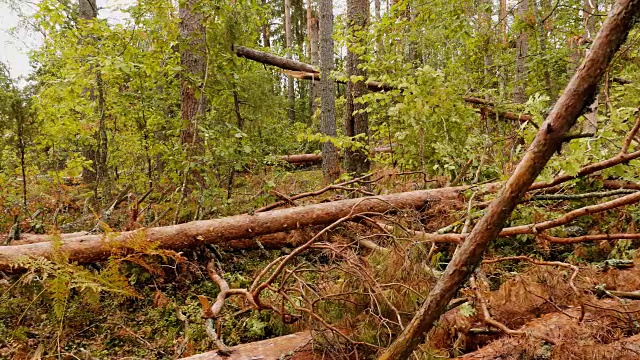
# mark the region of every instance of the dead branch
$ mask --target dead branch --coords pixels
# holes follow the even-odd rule
[[[581,200],[591,198],[601,198],[613,196],[617,195],[630,194],[637,192],[639,190],[627,189],[619,189],[615,190],[598,192],[592,192],[577,194],[551,194],[535,195],[528,198],[524,200],[524,202],[533,201],[552,200],[556,201],[563,200]]]
[[[568,283],[571,288],[575,294],[577,298],[581,298],[580,293],[575,285],[574,281],[579,271],[578,267],[574,265],[562,262],[556,261],[546,261],[538,260],[531,258],[527,256],[514,256],[510,257],[506,257],[493,259],[483,260],[481,264],[489,264],[506,261],[526,261],[536,265],[551,266],[555,266],[567,268],[572,270],[572,274],[569,279]]]
[[[513,335],[518,336],[527,334],[523,331],[518,331],[510,329],[505,325],[499,322],[492,318],[488,309],[487,303],[485,299],[482,295],[478,288],[474,275],[472,275],[469,280],[469,283],[475,295],[477,301],[482,313],[483,319],[485,323],[494,327],[498,329],[502,332],[508,335]]]
[[[607,241],[623,239],[628,240],[636,240],[640,239],[640,234],[630,233],[603,234],[588,235],[573,237],[557,237],[548,235],[543,233],[539,233],[538,235],[545,240],[553,243],[564,244],[581,243],[579,242],[598,241],[607,240]]]
[[[533,184],[529,187],[529,191],[541,189],[550,187],[572,180],[589,175],[607,168],[609,168],[619,164],[627,163],[632,160],[640,158],[640,150],[630,153],[621,153],[609,159],[588,165],[580,169],[576,175],[561,175],[548,182],[538,182]]]
[[[624,196],[618,198],[604,203],[588,206],[571,211],[558,218],[551,220],[539,223],[512,227],[503,229],[499,235],[502,236],[509,236],[521,234],[539,233],[545,230],[564,225],[577,218],[582,216],[589,215],[609,210],[634,203],[640,201],[640,192],[635,192],[635,193]]]
[[[255,210],[256,213],[271,210],[291,202],[307,197],[317,196],[322,194],[328,191],[336,189],[340,189],[349,185],[362,182],[374,175],[375,174],[371,173],[360,177],[343,182],[342,183],[329,185],[321,189],[314,191],[302,193],[288,197],[286,200],[279,201],[275,203],[271,204]]]
[[[621,153],[628,153],[628,151],[632,141],[633,140],[640,129],[640,116],[639,114],[636,118],[634,125],[631,130],[627,135],[624,141],[623,146],[621,150]],[[640,109],[636,110],[640,112]]]

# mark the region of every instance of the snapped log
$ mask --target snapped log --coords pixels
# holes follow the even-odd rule
[[[147,241],[157,243],[159,247],[165,249],[180,250],[202,244],[216,244],[223,245],[232,241],[254,238],[258,236],[299,229],[316,225],[327,225],[347,216],[368,212],[382,213],[399,209],[418,209],[427,207],[431,202],[448,201],[455,201],[468,186],[423,190],[377,196],[372,196],[269,211],[252,214],[245,214],[216,219],[196,221],[177,225],[142,229],[127,232],[102,235],[88,235],[69,238],[62,242],[60,250],[66,252],[70,261],[80,263],[89,263],[107,259],[114,251],[121,252],[127,249],[127,244],[142,231]],[[51,242],[38,243],[0,247],[0,270],[10,270],[15,267],[16,260],[25,257],[39,257],[50,258],[55,248]]]

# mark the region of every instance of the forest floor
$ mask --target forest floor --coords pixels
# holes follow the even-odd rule
[[[231,251],[213,246],[201,246],[178,252],[144,250],[140,256],[127,256],[85,266],[69,264],[62,255],[47,262],[27,261],[27,271],[0,276],[0,359],[86,359],[119,358],[176,359],[217,349],[203,318],[203,308],[219,294],[220,288],[208,272],[207,264],[214,262],[231,289],[246,289],[270,262],[292,252],[292,248]],[[640,359],[640,293],[640,260],[631,241],[601,241],[572,244],[545,243],[531,234],[512,238],[498,238],[472,282],[460,292],[416,356],[420,359],[459,357],[466,359]],[[268,297],[282,302],[282,314],[249,308],[244,298],[228,298],[215,327],[228,347],[310,330],[317,358],[336,359],[371,358],[407,324],[439,277],[456,247],[455,243],[427,243],[416,237],[416,230],[430,233],[454,223],[458,230],[471,215],[467,204],[474,196],[458,199],[417,211],[407,210],[384,214],[383,219],[396,227],[389,233],[363,222],[345,222],[325,234],[317,245],[298,257],[287,275],[296,281],[281,283],[301,290],[299,298],[280,297],[275,289]],[[195,211],[201,219],[246,212],[288,195],[321,189],[321,173],[316,169],[276,171],[237,177],[233,200],[214,208]],[[86,187],[59,185],[57,189],[45,189],[29,199],[35,211],[41,207],[40,216],[22,224],[23,230],[52,232],[56,224],[67,233],[94,228],[100,212],[89,210]],[[139,203],[136,195],[127,196],[105,221],[110,229],[122,230],[148,226],[170,225],[178,209],[166,190]],[[443,179],[425,179],[421,173],[400,173],[392,169],[381,169],[379,180],[361,188],[379,194],[445,186]],[[296,205],[330,201],[352,196],[354,192],[330,191],[298,201]],[[307,228],[293,235],[307,238],[322,230],[323,226]],[[541,215],[519,214],[511,221],[516,224]],[[286,355],[298,359],[312,358],[311,354],[294,356],[295,352]],[[562,206],[556,203],[545,208],[550,212]],[[199,204],[183,204],[193,211]],[[620,211],[618,220],[631,216]]]

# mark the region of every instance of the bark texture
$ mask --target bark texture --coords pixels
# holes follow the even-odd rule
[[[516,103],[525,103],[527,99],[526,94],[526,78],[527,80],[526,71],[526,59],[528,52],[528,31],[524,25],[517,37],[516,44],[515,73],[515,82],[513,94],[513,101]],[[529,9],[529,0],[523,0],[519,2],[518,9],[518,17],[522,23],[526,23]]]
[[[260,341],[235,346],[230,348],[231,352],[229,356],[220,355],[218,351],[214,351],[183,358],[183,360],[224,360],[273,359],[289,359],[294,360],[298,359],[302,360],[321,359],[322,355],[314,356],[310,346],[312,339],[310,331],[305,331]]]
[[[284,0],[284,13],[285,35],[286,52],[287,58],[292,59],[292,36],[291,13],[291,0]],[[287,87],[288,109],[288,116],[291,123],[295,123],[295,96],[294,81],[292,76],[288,74],[287,79]]]
[[[311,16],[308,21],[310,22],[308,26],[309,30],[310,60],[312,67],[319,67],[319,21],[317,17]],[[319,84],[312,81],[310,85],[310,99],[311,115],[315,114],[319,106],[318,102],[319,98]]]
[[[181,143],[189,149],[193,151],[200,140],[197,129],[199,120],[204,116],[204,110],[205,98],[202,92],[201,82],[205,82],[206,59],[205,28],[203,24],[203,15],[197,8],[198,0],[186,0],[182,2],[179,10],[180,22],[179,28],[181,64],[184,70],[181,88],[181,116],[182,120]]]
[[[345,129],[345,134],[362,145],[362,147],[345,149],[345,170],[358,176],[369,171],[370,164],[366,148],[369,136],[368,125],[368,114],[366,110],[366,105],[358,101],[367,91],[367,86],[363,80],[353,80],[366,77],[361,67],[362,62],[360,51],[363,45],[364,40],[362,35],[366,30],[369,18],[369,0],[347,0],[347,45],[346,68],[347,75],[350,80],[347,84],[344,125]]]
[[[378,359],[383,360],[407,360],[411,354],[424,340],[426,335],[443,312],[459,288],[473,272],[481,260],[484,252],[491,241],[496,238],[519,201],[552,156],[561,147],[565,135],[574,124],[584,107],[588,105],[597,88],[597,84],[607,68],[613,56],[625,40],[633,24],[633,20],[640,9],[640,0],[620,0],[615,5],[597,36],[591,50],[547,118],[521,161],[497,197],[491,204],[465,241],[458,249],[441,278],[412,320],[392,344]]]
[[[319,95],[321,99],[321,108],[320,129],[322,134],[328,136],[335,137],[337,133],[335,117],[335,82],[331,76],[334,66],[334,51],[333,53],[334,42],[332,37],[333,33],[333,5],[332,0],[319,0],[319,7],[320,18],[319,25],[319,58],[322,77],[320,81],[319,91]],[[322,170],[325,182],[329,183],[334,181],[340,176],[340,169],[338,161],[338,154],[335,145],[330,141],[325,141],[322,146],[322,151],[324,155],[322,159]]]
[[[139,241],[139,236],[144,236],[147,241],[157,243],[160,248],[178,250],[202,244],[219,244],[224,245],[231,241],[254,238],[258,236],[299,229],[315,225],[326,225],[346,216],[367,212],[377,212],[381,213],[398,209],[418,209],[427,206],[432,202],[454,200],[468,187],[457,187],[429,190],[424,190],[380,196],[358,198],[318,204],[229,217],[210,220],[197,221],[171,226],[143,229],[118,234],[77,236],[65,239],[59,250],[67,253],[71,262],[88,263],[107,259],[114,251],[118,253],[126,252],[131,241]],[[50,258],[54,250],[52,242],[41,242],[32,244],[0,247],[0,270],[9,270],[22,257],[39,257]]]
[[[92,135],[97,145],[87,145],[83,150],[83,156],[87,159],[92,161],[93,168],[83,168],[83,181],[87,183],[94,183],[94,190],[96,193],[100,183],[108,177],[107,166],[107,156],[108,148],[105,121],[105,107],[104,86],[100,70],[91,65],[90,71],[95,78],[96,86],[84,89],[83,93],[87,94],[89,98],[92,102],[96,102],[96,114],[98,118],[98,122],[96,132]],[[94,20],[97,16],[98,8],[95,0],[78,0],[78,14],[80,19],[84,21]],[[79,46],[86,42],[91,42],[95,40],[87,37],[80,42]]]

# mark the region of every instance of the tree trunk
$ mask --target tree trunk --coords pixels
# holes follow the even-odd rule
[[[526,28],[521,29],[516,42],[515,71],[515,83],[513,93],[513,99],[514,103],[524,103],[527,101],[526,90],[527,73],[526,63],[526,59],[528,51],[528,32]],[[527,18],[529,9],[529,0],[522,0],[518,6],[518,15],[520,22],[524,23],[527,22]]]
[[[365,73],[360,67],[362,60],[356,49],[361,47],[364,41],[362,33],[366,31],[369,15],[369,0],[347,0],[347,43],[346,72],[350,80],[347,84],[344,127],[346,135],[363,146],[354,149],[349,147],[345,149],[345,170],[358,176],[369,171],[370,165],[366,150],[368,143],[368,117],[365,104],[356,101],[366,93],[367,87],[362,79],[353,80],[357,77],[364,77]]]
[[[231,354],[227,356],[220,355],[218,350],[182,358],[182,360],[223,360],[270,359],[300,359],[314,360],[323,358],[319,355],[314,357],[314,351],[312,345],[312,338],[310,330],[260,341],[243,344],[231,347]]]
[[[473,272],[481,260],[484,252],[490,243],[500,232],[519,200],[540,173],[553,154],[560,149],[565,136],[596,91],[598,82],[606,70],[613,56],[625,40],[632,26],[634,17],[640,9],[640,0],[619,0],[605,22],[596,39],[590,52],[547,118],[513,174],[464,242],[458,249],[442,276],[412,320],[386,351],[380,356],[378,360],[406,360],[424,340],[426,335],[431,329],[459,288]]]
[[[88,93],[91,101],[97,101],[96,108],[96,112],[98,119],[97,129],[93,136],[96,142],[96,146],[87,146],[83,151],[84,157],[92,161],[93,168],[83,168],[83,181],[87,183],[92,183],[94,187],[94,192],[97,198],[100,182],[105,181],[108,175],[106,163],[107,159],[107,142],[105,118],[105,109],[104,86],[100,71],[91,66],[90,72],[94,73],[97,89],[92,88],[83,90],[84,93]],[[78,10],[79,18],[84,21],[89,21],[97,18],[97,6],[95,0],[78,0]],[[91,41],[91,39],[85,39],[82,41]]]
[[[332,0],[320,0],[319,5],[319,14],[320,18],[319,25],[319,54],[320,68],[322,76],[320,82],[319,91],[319,95],[321,99],[321,110],[320,129],[322,134],[327,136],[334,137],[337,135],[335,116],[335,83],[331,75],[334,68],[334,64],[333,17],[333,5]],[[324,155],[322,161],[322,170],[325,182],[331,183],[339,177],[340,173],[337,150],[334,144],[330,141],[325,141],[322,146],[322,151]]]
[[[588,42],[592,41],[596,34],[596,16],[592,15],[597,11],[597,0],[584,0],[583,13],[584,28],[585,38]],[[599,105],[598,97],[596,96],[588,108],[584,115],[586,121],[584,123],[580,132],[583,134],[588,134],[592,136],[596,134],[598,127],[597,113]]]
[[[199,2],[195,0],[180,1],[181,6],[179,10],[180,20],[179,28],[180,36],[180,46],[181,64],[184,72],[181,87],[181,116],[182,120],[181,143],[186,147],[188,156],[199,153],[201,148],[201,139],[198,132],[198,122],[203,118],[206,100],[203,94],[206,68],[206,59],[205,28],[203,24],[203,14],[196,8]]]
[[[319,23],[318,18],[313,16],[308,19],[309,23],[310,58],[311,65],[314,67],[319,67]],[[311,115],[315,114],[318,108],[319,90],[319,84],[312,81],[310,85],[310,97]]]
[[[284,7],[285,38],[286,46],[286,55],[288,59],[292,59],[292,37],[291,14],[291,0],[285,0]],[[292,76],[288,74],[287,79],[287,86],[288,108],[288,116],[291,123],[295,123],[295,96],[294,81]]]
[[[267,21],[262,27],[262,34],[263,46],[267,48],[271,48],[270,37],[270,21],[268,18]],[[267,0],[262,0],[262,4],[266,7],[268,4],[267,5]]]
[[[548,50],[547,48],[548,42],[547,27],[547,23],[553,21],[550,19],[545,19],[541,18],[541,14],[546,14],[550,6],[548,6],[547,0],[540,0],[539,7],[534,5],[534,9],[536,12],[536,21],[537,25],[538,39],[540,50],[543,56],[546,56]],[[547,95],[549,98],[551,103],[555,103],[557,97],[553,89],[553,85],[552,85],[550,68],[546,65],[543,70],[543,78]]]
[[[232,241],[281,232],[294,230],[310,226],[330,224],[344,217],[366,212],[382,213],[397,209],[420,209],[434,202],[456,200],[467,187],[457,187],[429,190],[424,190],[380,196],[344,200],[235,216],[210,220],[195,221],[177,225],[144,229],[110,235],[91,235],[69,237],[65,239],[59,250],[67,254],[69,261],[83,263],[105,260],[115,251],[119,253],[128,251],[127,244],[138,243],[142,237],[149,243],[157,243],[160,248],[178,250],[202,244],[216,244],[225,245]],[[21,257],[40,257],[51,258],[55,246],[50,241],[30,244],[11,246],[0,246],[0,270],[10,270]]]
[[[507,7],[506,0],[500,0],[499,12],[500,34],[502,44],[504,49],[508,46],[507,31]],[[500,66],[498,77],[498,88],[500,95],[504,94],[505,90],[505,70],[504,66]]]

